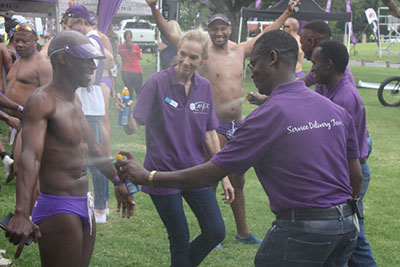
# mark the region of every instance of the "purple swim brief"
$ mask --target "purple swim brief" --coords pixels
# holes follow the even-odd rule
[[[112,86],[112,84],[110,78],[106,76],[105,76],[101,78],[101,83],[102,83],[106,84],[110,89]]]
[[[236,130],[241,124],[243,122],[239,121],[221,121],[220,119],[219,123],[219,127],[216,130],[216,132],[224,136],[225,136],[226,139],[229,140],[233,138],[233,135]]]
[[[296,72],[296,78],[298,79],[304,77],[305,75],[304,71],[299,71],[301,72]]]
[[[85,228],[91,224],[91,220],[93,213],[93,206],[88,203],[88,198],[90,201],[91,196],[62,196],[50,195],[41,193],[37,199],[32,212],[32,220],[35,224],[40,225],[44,221],[50,217],[57,214],[71,214],[77,216],[81,221],[83,228]]]

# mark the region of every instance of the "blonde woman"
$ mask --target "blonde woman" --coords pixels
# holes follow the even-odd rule
[[[178,45],[176,64],[151,76],[145,84],[132,112],[128,125],[124,127],[127,134],[133,134],[143,124],[146,128],[146,154],[143,166],[148,170],[171,171],[191,167],[205,162],[205,153],[216,154],[220,149],[219,141],[215,129],[219,126],[213,105],[211,87],[209,81],[196,73],[197,68],[208,59],[209,39],[203,32],[198,30],[191,30],[182,39]],[[148,186],[143,186],[142,191],[149,194],[167,230],[170,244],[171,260],[171,266],[198,266],[212,249],[225,238],[225,227],[219,207],[213,189],[209,187],[196,190],[180,190],[169,188],[152,188]],[[190,242],[190,236],[181,198],[184,198],[198,219],[201,231],[200,235]],[[226,176],[223,181],[223,185],[226,203],[231,203],[234,199],[233,187]],[[122,101],[119,97],[119,109],[123,108]]]

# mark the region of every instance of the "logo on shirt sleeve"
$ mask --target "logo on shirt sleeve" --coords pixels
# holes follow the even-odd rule
[[[197,114],[208,114],[209,110],[209,105],[211,104],[202,101],[198,101],[200,102],[191,103],[189,107],[190,107],[190,110]]]

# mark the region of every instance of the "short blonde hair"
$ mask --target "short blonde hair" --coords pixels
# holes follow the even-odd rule
[[[208,35],[203,30],[199,29],[195,29],[187,32],[179,42],[177,47],[178,51],[182,45],[185,41],[192,41],[200,43],[202,48],[202,55],[203,59],[207,57],[208,57],[209,51],[209,43],[210,41]]]
[[[182,34],[182,33],[179,23],[175,20],[171,20],[167,22],[169,26],[169,27],[174,33],[179,35],[180,37]]]

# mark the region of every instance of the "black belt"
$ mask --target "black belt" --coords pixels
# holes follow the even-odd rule
[[[351,205],[346,203],[347,204],[343,204],[328,208],[320,208],[298,209],[292,209],[281,212],[276,215],[277,220],[281,219],[286,220],[323,220],[338,219],[352,215],[354,212]]]
[[[360,165],[365,164],[367,160],[366,158],[359,158]]]

